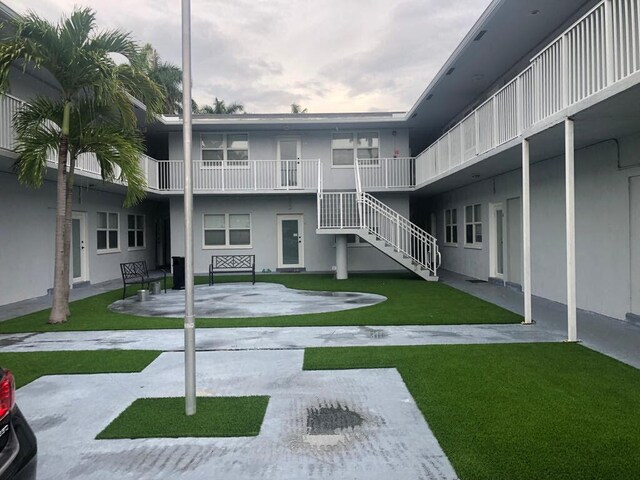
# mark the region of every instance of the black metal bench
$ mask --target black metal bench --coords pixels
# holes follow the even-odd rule
[[[159,274],[150,275],[148,271],[146,261],[137,261],[135,262],[128,262],[120,264],[123,283],[123,301],[126,297],[126,285],[139,284],[143,288],[145,284],[149,287],[150,283],[161,280],[164,280],[164,290],[166,294],[166,284],[167,272],[161,269]]]
[[[214,285],[214,273],[252,273],[252,284],[255,284],[255,255],[213,255],[211,258],[211,263],[209,266],[209,285]]]

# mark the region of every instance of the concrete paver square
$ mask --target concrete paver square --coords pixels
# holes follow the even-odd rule
[[[303,350],[201,352],[197,354],[197,382],[199,395],[270,395],[270,400],[260,434],[256,437],[119,440],[94,440],[95,436],[137,397],[183,396],[183,353],[166,352],[141,373],[51,376],[43,377],[19,390],[19,403],[36,432],[39,442],[39,478],[44,479],[217,479],[391,479],[456,479],[456,474],[395,369],[327,371],[302,371]]]

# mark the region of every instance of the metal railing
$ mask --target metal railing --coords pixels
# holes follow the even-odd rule
[[[564,109],[590,97],[640,70],[640,0],[603,0],[588,12],[532,59],[530,66],[415,158],[416,180],[418,184],[427,181],[444,173],[520,136],[529,128]]]
[[[355,159],[360,168],[360,172],[362,181],[362,186],[366,189],[373,189],[377,190],[405,188],[413,188],[415,185],[415,158],[411,157],[401,157],[397,158]]]
[[[193,162],[193,184],[194,192],[282,191],[315,191],[318,184],[320,160],[250,160],[216,161],[198,160]],[[161,191],[180,192],[184,189],[183,166],[183,161],[169,160],[171,161],[157,161],[157,179],[156,188]]]
[[[0,148],[8,150],[13,150],[15,146],[16,135],[13,126],[13,117],[24,103],[23,101],[5,93],[4,95],[0,96]]]

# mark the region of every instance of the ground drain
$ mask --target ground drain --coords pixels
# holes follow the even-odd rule
[[[472,283],[487,283],[487,281],[478,279],[469,279],[471,280],[467,280],[467,282]]]
[[[361,425],[365,421],[361,415],[338,403],[337,405],[314,407],[307,409],[307,433],[310,435],[329,435],[342,433],[343,431],[352,429]]]

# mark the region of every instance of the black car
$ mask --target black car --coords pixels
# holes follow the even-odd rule
[[[37,442],[34,434],[20,410],[15,403],[15,384],[13,374],[8,370],[0,368],[1,377],[0,382],[0,480],[11,479],[24,480],[36,478],[37,449]]]

